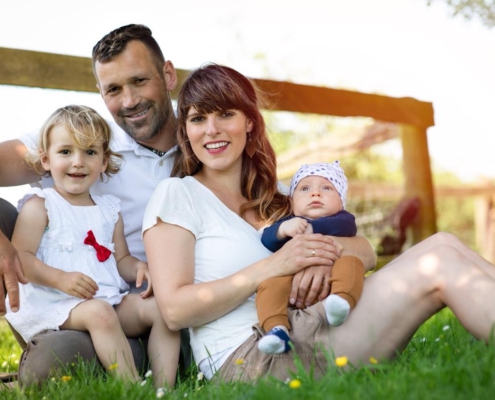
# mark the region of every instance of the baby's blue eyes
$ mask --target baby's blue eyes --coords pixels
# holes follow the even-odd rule
[[[330,186],[325,186],[321,188],[321,190],[326,191],[331,191],[332,189],[332,187]],[[301,188],[301,191],[305,192],[310,191],[310,187],[306,186],[305,186]]]

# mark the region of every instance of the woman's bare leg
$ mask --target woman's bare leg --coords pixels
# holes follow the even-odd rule
[[[138,380],[139,376],[136,369],[131,349],[122,329],[117,314],[111,305],[102,300],[96,299],[84,301],[75,307],[71,312],[68,318],[59,329],[69,329],[89,332],[97,355],[103,366],[108,369],[112,365],[116,364],[117,368],[111,369],[113,373],[122,378],[133,382]]]
[[[414,246],[396,258],[388,264],[386,266],[394,265],[397,261],[400,261],[404,258],[409,258],[413,256],[418,256],[423,253],[431,250],[441,245],[448,245],[453,247],[458,250],[461,254],[495,279],[495,266],[477,253],[469,248],[460,240],[455,236],[451,234],[443,232],[440,232],[435,234]]]
[[[138,294],[128,294],[116,308],[122,327],[126,335],[131,337],[138,336],[149,330],[150,332],[148,343],[148,353],[150,360],[154,383],[155,387],[174,386],[178,365],[180,346],[180,333],[170,331],[162,318],[154,296],[143,300]]]
[[[356,307],[342,326],[330,330],[329,341],[331,349],[336,356],[345,355],[354,363],[368,363],[371,356],[377,359],[392,358],[406,346],[410,339],[422,323],[445,306],[449,307],[468,331],[480,339],[489,340],[492,327],[495,322],[495,280],[493,276],[493,266],[485,261],[478,263],[479,259],[466,248],[457,247],[441,242],[451,238],[436,237],[441,243],[435,246],[430,243],[422,243],[408,251],[391,264],[366,278],[362,296]]]

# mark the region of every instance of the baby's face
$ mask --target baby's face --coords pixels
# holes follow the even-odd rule
[[[292,197],[293,203],[293,215],[313,219],[332,215],[343,209],[342,201],[337,191],[332,183],[324,177],[312,175],[304,178],[299,182],[295,189]]]

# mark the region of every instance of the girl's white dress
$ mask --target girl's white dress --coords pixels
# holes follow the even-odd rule
[[[31,197],[35,195],[44,198],[49,220],[48,226],[43,235],[36,257],[50,266],[69,272],[81,272],[91,277],[98,285],[99,289],[95,297],[106,301],[112,305],[119,304],[127,293],[129,286],[119,275],[113,254],[104,262],[98,261],[94,246],[83,244],[89,230],[93,231],[98,244],[104,246],[113,252],[114,248],[112,241],[115,226],[120,208],[120,200],[113,195],[91,196],[96,206],[72,206],[53,189],[43,189],[33,188],[19,201],[18,210]],[[20,293],[20,310],[16,313],[12,313],[9,306],[5,317],[26,342],[38,333],[50,329],[57,330],[66,320],[74,307],[85,300],[71,296],[55,289],[29,283],[25,285],[19,285]]]

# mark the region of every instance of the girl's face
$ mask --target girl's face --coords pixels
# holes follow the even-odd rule
[[[293,204],[293,211],[294,215],[313,219],[333,215],[343,209],[342,201],[338,192],[330,181],[320,176],[312,175],[301,179],[294,191],[292,198]]]
[[[241,110],[230,110],[216,111],[208,114],[199,112],[192,106],[188,113],[186,124],[186,129],[187,135],[194,153],[203,164],[203,169],[209,169],[217,171],[227,171],[235,169],[241,170],[243,152],[246,145],[247,135],[253,128],[253,124]]]
[[[48,153],[41,156],[41,162],[44,169],[50,172],[55,184],[54,187],[59,194],[72,204],[76,204],[90,200],[89,191],[90,187],[99,179],[101,173],[106,170],[108,159],[105,157],[102,145],[82,149],[76,146],[72,140],[67,129],[64,125],[56,125],[51,130],[49,134],[49,142]]]

